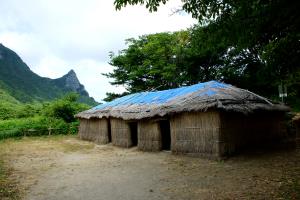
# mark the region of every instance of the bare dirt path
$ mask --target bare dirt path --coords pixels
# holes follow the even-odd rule
[[[268,153],[253,153],[249,155],[239,156],[223,162],[211,161],[204,159],[173,155],[168,152],[148,153],[139,151],[135,148],[127,149],[119,148],[109,145],[96,145],[92,143],[79,140],[73,136],[57,136],[48,138],[27,138],[20,140],[9,140],[0,143],[0,154],[6,165],[12,168],[14,172],[10,178],[18,180],[22,195],[27,200],[66,200],[71,199],[98,200],[134,200],[149,199],[153,200],[160,199],[280,199],[296,199],[300,192],[299,182],[300,174],[300,150]]]

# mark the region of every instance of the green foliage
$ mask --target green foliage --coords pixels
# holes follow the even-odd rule
[[[198,18],[200,20],[206,21],[210,21],[216,18],[220,15],[226,13],[230,12],[234,9],[234,5],[240,1],[228,0],[184,0],[183,3],[182,10],[186,11],[186,12],[191,14],[194,18]],[[151,12],[156,11],[160,5],[160,4],[164,4],[169,0],[115,0],[114,3],[116,9],[119,10],[123,7],[127,6],[127,4],[132,5],[142,4],[141,5],[145,4],[147,9]]]
[[[15,117],[16,115],[15,114],[18,107],[19,109],[20,102],[19,102],[14,98],[11,96],[4,90],[0,88],[0,120],[11,118]]]
[[[39,114],[41,110],[41,104],[23,104],[17,112],[16,115],[17,118],[20,118],[33,117]]]
[[[40,116],[38,117],[18,119],[15,119],[0,121],[0,140],[8,138],[26,136],[32,136],[49,135],[49,131],[51,135],[62,134],[75,134],[78,132],[78,128],[79,122],[67,123],[62,119],[59,119],[47,117]]]
[[[40,112],[39,104],[34,105],[28,104],[13,104],[6,102],[1,102],[0,100],[0,119],[2,120],[16,118],[21,118],[32,117],[36,115]]]
[[[34,104],[23,104],[19,103],[15,104],[11,102],[0,102],[0,119],[5,119],[0,121],[0,140],[6,138],[26,136],[35,136],[52,134],[76,134],[78,131],[79,122],[74,118],[74,115],[79,112],[85,110],[90,106],[77,102],[79,95],[75,93],[69,93],[64,97],[60,99],[54,101],[41,104],[38,103]],[[9,113],[5,112],[4,107]]]
[[[275,0],[271,1],[259,0],[242,0],[238,1],[230,0],[187,0],[183,2],[182,9],[199,20],[200,25],[193,27],[190,31],[189,41],[181,53],[181,62],[185,66],[182,68],[175,67],[178,77],[184,77],[184,81],[180,81],[172,76],[170,76],[174,85],[189,84],[214,79],[224,81],[255,92],[275,100],[279,100],[277,86],[282,83],[288,86],[288,94],[287,103],[295,108],[299,108],[300,104],[300,65],[300,53],[299,49],[300,45],[300,18],[299,14],[300,2],[296,1]],[[156,11],[160,4],[165,4],[167,0],[116,0],[114,2],[116,9],[120,9],[126,5],[145,4],[149,11]],[[136,63],[144,63],[148,57],[141,56],[136,58]],[[126,63],[131,64],[126,56],[122,61],[122,66]],[[140,64],[138,71],[148,73],[148,71],[140,68],[146,67]],[[120,56],[129,55],[129,52],[123,50]],[[136,88],[141,88],[141,86],[132,85],[133,81],[126,83]],[[115,76],[108,76],[118,80],[118,74],[114,70]],[[112,62],[112,66],[116,66],[121,69],[119,63]],[[120,70],[119,74],[128,72],[127,70]],[[122,81],[116,81],[115,84],[125,84]],[[137,84],[146,85],[145,81]],[[128,50],[135,46],[129,45]],[[130,80],[134,78],[131,77],[124,77]],[[172,64],[172,62],[168,62],[166,66]],[[134,91],[129,87],[129,92]],[[169,84],[163,84],[170,88]],[[160,63],[159,59],[156,63]]]
[[[24,136],[24,135],[28,136],[47,135],[48,133],[48,129],[49,127],[53,127],[60,128],[62,133],[66,132],[65,131],[64,122],[61,120],[52,119],[48,119],[43,117],[36,117],[32,118],[16,119],[1,121],[0,124],[0,140],[3,139],[7,138]]]
[[[15,118],[15,116],[16,118],[15,111],[16,110],[13,104],[5,103],[0,103],[0,119],[3,120],[11,118]]]
[[[43,112],[45,116],[51,117],[59,119],[63,119],[64,121],[68,123],[76,121],[74,115],[79,112],[85,110],[89,108],[86,104],[78,103],[77,100],[79,96],[78,94],[74,93],[70,93],[61,99],[59,99],[48,104],[44,106]]]
[[[117,55],[111,54],[111,59],[110,64],[115,67],[114,71],[104,75],[115,80],[111,84],[123,85],[126,87],[129,93],[135,92],[178,87],[186,82],[185,76],[183,76],[184,65],[182,57],[184,48],[186,47],[189,35],[187,31],[181,31],[183,32],[167,33],[161,33],[141,36],[137,39],[127,39],[128,48],[123,50]]]
[[[60,118],[67,122],[71,122],[75,120],[74,115],[79,112],[91,108],[88,105],[78,102],[79,95],[76,93],[70,93],[60,99],[50,102],[44,102],[43,104],[39,103],[31,104],[23,104],[18,102],[16,103],[14,102],[4,101],[0,98],[0,119],[4,120],[8,119],[21,118],[25,118],[44,115],[45,117],[49,117]]]
[[[1,82],[0,87],[4,89],[12,96],[21,102],[32,102],[35,100],[41,101],[40,100],[52,99],[63,94],[63,92],[58,88],[52,87],[51,79],[47,79],[40,77],[36,74],[32,72],[29,68],[20,58],[16,53],[6,48],[2,45],[0,45],[0,50],[2,57],[0,60],[0,78]]]
[[[0,51],[1,55],[0,64],[0,140],[5,138],[25,136],[32,136],[54,134],[75,134],[78,130],[78,123],[74,117],[75,114],[91,107],[81,102],[88,102],[94,105],[96,102],[89,98],[83,86],[80,86],[81,89],[80,94],[76,93],[69,93],[70,89],[64,88],[65,80],[67,76],[72,76],[76,78],[76,73],[72,71],[60,79],[53,80],[40,77],[32,72],[30,70],[22,60],[12,51],[0,44]],[[46,103],[44,100],[53,99],[64,95],[62,94],[68,93],[66,96]]]
[[[21,118],[32,117],[39,113],[41,108],[41,104],[35,103],[37,104],[23,104],[18,101],[14,98],[12,97],[3,90],[0,89],[0,120],[2,120],[14,118]]]
[[[190,39],[188,48],[185,52],[186,56],[185,64],[187,73],[192,84],[202,82],[213,80],[218,80],[222,79],[224,75],[223,75],[222,71],[224,67],[224,56],[227,52],[228,47],[225,41],[220,40],[219,31],[214,29],[214,27],[210,26],[203,27],[201,26],[195,26],[190,29]]]
[[[4,130],[0,131],[0,140],[8,138],[20,137],[24,135],[24,134],[21,129],[10,129],[8,130]]]
[[[72,122],[69,124],[69,128],[68,133],[71,134],[77,134],[78,133],[79,121],[74,121],[76,122]]]
[[[20,104],[20,102],[10,95],[3,89],[2,90],[0,86],[0,96],[1,102],[8,102],[14,104]],[[1,80],[0,82],[1,84]]]

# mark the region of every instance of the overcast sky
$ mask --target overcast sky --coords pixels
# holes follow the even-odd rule
[[[112,71],[113,67],[108,64],[109,60],[108,56],[110,51],[118,52],[126,47],[124,40],[131,37],[136,37],[140,35],[168,31],[175,31],[184,29],[192,26],[196,21],[186,14],[176,14],[172,15],[172,10],[178,8],[182,3],[178,0],[173,0],[165,6],[161,6],[157,13],[149,13],[144,7],[138,6],[129,6],[119,11],[114,10],[113,0],[0,0],[0,43],[16,52],[31,69],[33,71],[41,76],[53,78],[57,78],[62,76],[72,69],[76,72],[79,79],[91,96],[98,101],[102,100],[105,96],[105,92],[122,92],[124,89],[120,87],[111,86],[108,79],[100,74]]]

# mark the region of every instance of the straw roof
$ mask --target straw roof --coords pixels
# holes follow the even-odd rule
[[[275,104],[265,98],[246,90],[235,87],[231,85],[222,83],[215,81],[208,81],[210,82],[200,83],[195,85],[172,89],[154,92],[144,92],[128,95],[114,100],[114,101],[99,105],[89,110],[77,114],[76,117],[89,119],[90,118],[95,118],[110,117],[121,118],[125,120],[148,118],[158,116],[162,117],[168,114],[172,114],[181,112],[198,111],[205,111],[208,109],[214,108],[220,110],[240,112],[245,114],[253,112],[257,110],[282,111],[287,111],[290,109],[283,105]]]

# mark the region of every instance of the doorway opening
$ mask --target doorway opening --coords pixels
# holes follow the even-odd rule
[[[108,123],[108,143],[112,142],[111,130],[111,126],[110,119],[107,119]]]
[[[170,126],[170,122],[167,120],[163,120],[159,121],[159,123],[161,136],[162,146],[162,150],[170,150],[171,148],[171,137]]]
[[[130,131],[131,137],[131,146],[137,146],[138,140],[138,135],[137,126],[137,122],[129,122]]]

